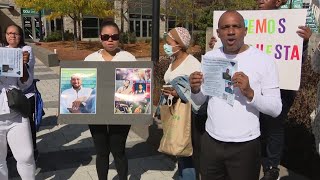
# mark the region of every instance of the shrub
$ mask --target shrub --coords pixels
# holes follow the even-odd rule
[[[64,37],[65,41],[69,41],[74,39],[74,34],[68,30],[64,32]]]
[[[133,33],[128,33],[129,41],[129,43],[133,44],[137,42],[137,38],[135,32],[131,32]]]
[[[151,43],[151,39],[147,38],[149,39],[145,39],[145,43],[151,44],[149,43]]]
[[[61,31],[57,31],[53,32],[46,37],[45,40],[47,42],[61,41],[62,40]]]
[[[120,43],[125,44],[129,43],[128,42],[129,37],[128,36],[128,32],[124,32],[120,34],[120,40],[119,38]]]

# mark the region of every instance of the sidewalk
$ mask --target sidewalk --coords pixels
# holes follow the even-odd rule
[[[57,121],[59,82],[59,67],[51,68],[47,67],[37,59],[35,69],[35,77],[41,80],[38,84],[38,88],[42,95],[45,105],[45,114],[42,125],[37,135],[37,143],[40,154],[37,164],[36,177],[37,180],[65,180],[69,179],[76,180],[98,180],[95,165],[96,154],[91,136],[87,125],[58,125]],[[129,161],[129,180],[136,180],[140,179],[144,180],[164,180],[177,179],[177,165],[168,157],[156,151],[141,138],[132,131],[130,131],[127,141],[126,150]],[[281,175],[283,180],[308,180],[304,178],[286,170],[285,168],[281,168]],[[8,165],[11,180],[19,180],[14,160],[10,158]],[[110,168],[108,178],[114,180],[118,179],[112,155],[110,157]]]
[[[69,179],[78,180],[98,180],[95,165],[96,154],[90,132],[87,125],[58,125],[57,122],[59,82],[58,76],[59,68],[53,68],[51,69],[47,67],[37,59],[35,69],[35,78],[39,78],[38,88],[42,95],[45,105],[45,114],[42,125],[37,135],[37,144],[40,154],[37,164],[37,174],[36,179],[43,180],[65,180]],[[127,141],[126,150],[129,161],[129,180],[143,179],[147,180],[156,179],[175,179],[176,165],[173,161],[166,156],[153,150],[144,140],[130,130]],[[20,179],[16,171],[14,159],[10,159],[8,166],[11,179],[16,180]],[[112,155],[110,157],[110,167],[108,179],[117,179],[115,167]]]

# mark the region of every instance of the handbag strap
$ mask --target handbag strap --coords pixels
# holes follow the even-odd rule
[[[176,112],[179,108],[181,103],[181,99],[179,97],[177,101],[177,102],[171,106],[169,106],[169,108],[171,115],[173,115],[175,111]]]

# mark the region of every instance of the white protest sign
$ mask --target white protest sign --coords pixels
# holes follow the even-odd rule
[[[297,35],[298,26],[305,25],[306,21],[307,9],[284,9],[282,10],[261,10],[241,11],[237,11],[245,18],[245,25],[248,29],[245,39],[245,43],[253,46],[259,49],[273,57],[278,67],[279,72],[280,86],[281,89],[298,90],[300,85],[303,48],[303,39]],[[214,11],[213,20],[213,33],[216,38],[217,34],[216,30],[218,27],[218,22],[220,17],[224,11]],[[222,44],[219,38],[214,48],[220,48]]]

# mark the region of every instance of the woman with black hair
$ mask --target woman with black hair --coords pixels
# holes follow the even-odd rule
[[[125,153],[125,146],[128,134],[131,126],[129,125],[88,125],[93,138],[97,154],[96,163],[96,167],[98,175],[99,180],[107,180],[108,175],[109,163],[109,157],[110,151],[114,158],[115,164],[118,174],[120,180],[126,180],[128,175],[128,160]],[[84,61],[136,61],[136,58],[131,54],[129,52],[123,51],[119,48],[119,34],[120,32],[118,26],[113,22],[107,21],[103,21],[101,25],[100,38],[102,45],[104,48],[87,56]]]
[[[0,76],[0,88],[2,92],[0,96],[3,101],[0,106],[1,111],[0,112],[0,180],[8,180],[8,171],[6,163],[7,147],[7,143],[12,150],[13,155],[17,162],[17,169],[20,176],[22,180],[35,180],[35,164],[33,152],[33,147],[29,121],[28,118],[23,117],[21,113],[17,111],[12,109],[8,112],[3,112],[3,109],[9,108],[8,104],[5,100],[6,93],[5,92],[13,88],[24,90],[31,86],[33,82],[33,72],[34,60],[31,47],[25,45],[23,38],[23,31],[19,26],[11,25],[6,28],[5,32],[6,36],[6,40],[5,45],[10,48],[21,48],[23,51],[23,76],[19,78],[20,77],[12,77]]]

